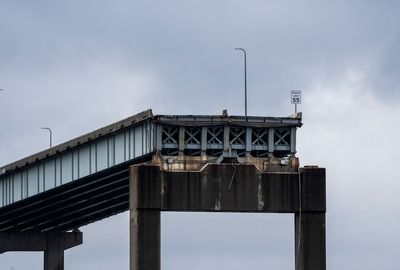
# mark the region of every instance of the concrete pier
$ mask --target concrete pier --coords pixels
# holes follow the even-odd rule
[[[11,251],[44,251],[44,270],[64,270],[64,251],[75,246],[82,244],[82,232],[2,232],[0,235],[0,253]]]
[[[214,212],[240,212],[295,213],[295,244],[296,270],[326,270],[325,233],[325,213],[326,209],[325,188],[325,169],[319,168],[301,168],[300,173],[271,173],[261,172],[253,165],[211,164],[199,171],[163,171],[156,165],[140,165],[131,167],[130,176],[130,198],[131,234],[130,238],[131,254],[130,270],[160,270],[160,211],[191,211]]]
[[[295,260],[296,270],[321,269],[326,269],[326,261],[325,216],[326,201],[325,172],[324,170],[315,168],[302,168],[300,172],[301,179],[301,214],[300,211],[295,212]]]
[[[161,228],[160,224],[161,198],[161,172],[158,166],[146,166],[144,170],[141,167],[131,166],[129,199],[130,213],[130,269],[160,269],[161,265],[161,249],[160,240]]]

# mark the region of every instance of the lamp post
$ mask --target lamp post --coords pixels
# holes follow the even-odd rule
[[[245,115],[247,118],[247,62],[246,64],[247,60],[246,50],[242,48],[234,48],[234,50],[239,50],[243,52],[244,54],[244,78],[245,94]]]
[[[52,146],[52,130],[50,128],[46,127],[41,127],[41,129],[48,130],[49,131],[50,141],[50,149]]]

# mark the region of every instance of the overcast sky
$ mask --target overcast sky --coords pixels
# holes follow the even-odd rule
[[[248,102],[250,115],[285,116],[293,111],[289,98],[290,89],[302,89],[303,102],[299,108],[303,113],[304,125],[298,132],[298,155],[302,165],[315,164],[327,168],[327,269],[398,270],[400,249],[400,181],[398,173],[400,146],[400,52],[400,1],[287,1],[283,0],[243,1],[100,1],[46,1],[0,0],[0,87],[6,90],[0,92],[0,166],[45,149],[48,144],[48,134],[39,127],[51,126],[57,144],[149,108],[156,114],[213,114],[228,108],[229,114],[243,114],[243,57],[234,47],[246,48],[248,55]],[[196,269],[294,269],[293,215],[268,214],[171,214],[162,215],[162,270]],[[125,213],[82,228],[85,244],[66,252],[66,270],[91,269],[128,269],[128,214]],[[43,255],[39,253],[8,253],[0,255],[0,270],[41,269]]]

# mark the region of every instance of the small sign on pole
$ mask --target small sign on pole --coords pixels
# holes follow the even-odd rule
[[[301,91],[299,90],[292,90],[291,93],[291,103],[294,104],[295,104],[295,113],[297,113],[297,104],[301,104]]]

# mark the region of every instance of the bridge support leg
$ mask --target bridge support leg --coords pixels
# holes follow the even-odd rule
[[[299,214],[295,214],[295,260],[296,270],[326,270],[326,258],[325,235],[325,213],[315,214],[317,213],[301,213],[301,219]]]
[[[325,231],[325,220],[326,204],[325,169],[312,167],[302,168],[299,174],[262,173],[260,178],[254,166],[242,165],[234,167],[229,164],[209,165],[199,172],[187,172],[161,171],[159,167],[152,165],[145,164],[131,167],[129,193],[130,221],[130,270],[160,270],[160,211],[248,212],[260,212],[295,213],[295,264],[296,270],[326,270]],[[236,175],[236,181],[232,181],[232,175]]]
[[[160,210],[137,210],[135,211],[131,211],[131,243],[130,266],[130,270],[160,270],[160,261],[161,257],[160,250]]]
[[[295,270],[326,270],[326,239],[325,235],[326,231],[325,226],[325,211],[326,199],[325,174],[324,170],[316,168],[301,168],[301,189],[302,213],[295,212]]]
[[[160,223],[161,213],[160,215],[161,201],[161,182],[160,171],[158,167],[154,168],[148,173],[136,167],[132,167],[130,174],[130,190],[129,194],[130,216],[130,270],[160,270],[161,266],[160,262],[161,260],[160,233],[161,235]]]
[[[44,270],[64,270],[64,250],[68,249],[81,244],[83,240],[81,232],[2,232],[0,235],[0,253],[11,251],[44,251]]]
[[[52,237],[48,237],[47,244],[47,248],[44,252],[44,270],[64,270],[64,249],[62,241],[63,239],[58,235],[53,235]]]

